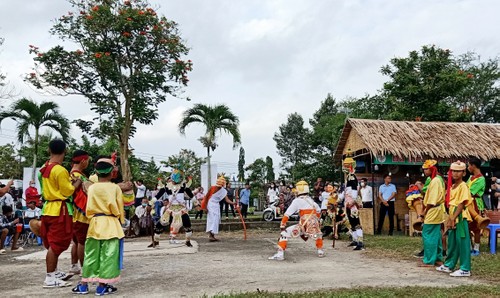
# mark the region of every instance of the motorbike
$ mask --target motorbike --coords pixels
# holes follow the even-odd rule
[[[272,203],[271,202],[265,210],[264,208],[263,215],[263,220],[269,222],[283,218],[282,217],[279,205],[279,200],[276,201]],[[288,218],[292,221],[298,221],[300,217],[299,216],[298,211]]]

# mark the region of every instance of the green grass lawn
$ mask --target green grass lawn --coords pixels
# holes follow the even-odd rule
[[[414,260],[416,264],[420,260],[413,257],[413,254],[419,252],[422,247],[422,239],[419,237],[397,236],[377,236],[365,235],[366,253],[371,257],[410,260]],[[500,254],[493,255],[489,253],[487,238],[483,236],[480,250],[481,252],[480,256],[476,257],[472,257],[472,270],[471,270],[473,278],[479,279],[484,281],[488,281],[500,284]]]
[[[487,287],[483,286],[462,286],[450,288],[416,287],[407,287],[395,288],[383,287],[379,288],[371,287],[344,289],[325,290],[310,292],[286,293],[276,293],[260,292],[236,294],[214,296],[224,298],[236,298],[243,297],[248,298],[259,297],[278,297],[297,298],[330,297],[417,297],[477,297],[499,297],[500,293],[500,286],[496,285]]]

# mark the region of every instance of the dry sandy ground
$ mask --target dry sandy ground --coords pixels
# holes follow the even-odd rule
[[[244,292],[261,290],[274,291],[305,291],[329,288],[369,286],[400,286],[415,285],[440,287],[478,283],[474,280],[465,278],[453,278],[429,268],[418,268],[415,262],[393,260],[373,259],[365,256],[363,252],[353,252],[345,242],[338,241],[336,250],[330,247],[326,249],[326,257],[321,259],[317,257],[313,242],[304,243],[301,239],[290,240],[285,261],[280,262],[267,260],[275,251],[275,242],[279,233],[249,231],[248,240],[243,241],[241,232],[220,234],[222,241],[217,243],[210,243],[202,233],[195,235],[198,245],[191,249],[169,247],[165,242],[161,242],[162,249],[136,249],[149,244],[146,238],[130,241],[128,248],[136,247],[134,252],[125,253],[125,269],[122,273],[122,280],[116,285],[120,291],[114,296],[139,297],[199,297],[205,294],[210,296],[221,293]],[[34,254],[26,260],[15,260],[13,252],[0,257],[0,292],[2,297],[69,297],[71,288],[53,289],[42,289],[45,268],[44,261],[36,258]],[[60,263],[61,268],[69,268],[69,259],[63,259]],[[36,252],[40,248],[31,248],[29,252],[23,254]],[[77,283],[77,277],[72,277],[73,284]],[[96,288],[91,286],[91,295]]]

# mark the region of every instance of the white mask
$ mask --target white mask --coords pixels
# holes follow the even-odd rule
[[[363,181],[361,184],[362,188],[363,187],[366,185]]]

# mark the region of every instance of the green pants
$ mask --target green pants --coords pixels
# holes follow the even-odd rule
[[[118,281],[120,277],[120,248],[119,239],[115,238],[107,240],[98,240],[91,238],[86,238],[84,262],[82,270],[82,281],[85,282],[113,283]]]
[[[460,269],[466,271],[471,271],[471,258],[470,237],[467,220],[462,218],[461,214],[459,218],[459,223],[456,224],[456,228],[448,230],[448,243],[447,257],[444,265],[452,270],[454,269],[460,259]]]
[[[441,224],[423,224],[422,235],[424,250],[424,254],[423,263],[433,265],[438,261],[442,262],[443,258],[443,253],[441,231]]]

